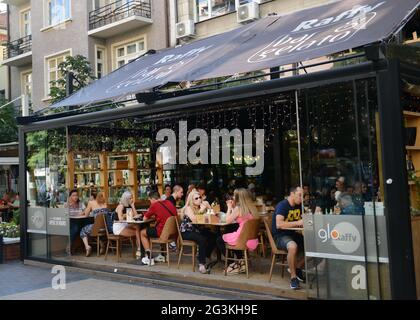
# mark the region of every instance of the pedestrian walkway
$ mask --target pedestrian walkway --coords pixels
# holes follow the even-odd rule
[[[66,290],[54,290],[51,286],[52,280],[55,274],[52,274],[50,269],[24,265],[19,262],[12,262],[14,263],[0,264],[0,300],[76,300],[109,300],[107,299],[122,300],[204,300],[227,299],[238,299],[237,297],[222,295],[208,295],[196,291],[168,288],[163,286],[151,285],[140,283],[131,283],[98,277],[71,271],[66,272]]]

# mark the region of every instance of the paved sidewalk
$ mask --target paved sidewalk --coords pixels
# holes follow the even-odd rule
[[[19,299],[26,300],[30,299],[39,300],[106,300],[110,299],[137,300],[202,300],[227,299],[238,299],[237,297],[217,295],[207,295],[198,291],[193,292],[181,289],[177,289],[140,283],[131,283],[92,276],[82,273],[66,271],[66,290],[54,290],[51,286],[51,282],[54,276],[49,269],[23,265],[20,261],[15,263],[0,264],[0,300],[14,300]]]

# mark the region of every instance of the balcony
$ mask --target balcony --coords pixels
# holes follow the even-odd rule
[[[17,66],[15,67],[26,65],[32,63],[32,37],[33,36],[29,35],[11,42],[7,42],[4,51],[4,59],[2,63],[4,65],[13,66]]]
[[[0,2],[4,2],[3,3],[15,6],[19,6],[25,3],[29,3],[31,1],[29,0],[2,0],[4,1],[0,1]]]
[[[122,34],[128,31],[148,25],[152,23],[151,14],[151,0],[140,0],[138,1],[128,1],[124,3],[117,1],[100,8],[89,13],[89,28],[88,35],[100,38],[108,38],[120,34]]]

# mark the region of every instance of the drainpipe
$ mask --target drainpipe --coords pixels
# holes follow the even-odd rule
[[[170,18],[169,1],[172,1],[170,0],[166,0],[164,3],[165,18],[166,30],[166,48],[170,47],[170,34],[171,30],[170,25],[171,27]]]
[[[7,66],[7,99],[10,100],[11,100],[11,67],[9,66]],[[10,42],[10,14],[9,5],[7,5],[7,42]]]
[[[169,41],[169,45],[170,47],[174,47],[178,44],[178,40],[176,38],[175,29],[178,22],[178,0],[167,0],[169,4],[169,13],[167,16],[168,20],[168,31],[169,29],[168,36],[170,37]]]

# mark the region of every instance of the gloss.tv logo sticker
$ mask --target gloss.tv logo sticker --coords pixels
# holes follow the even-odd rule
[[[330,240],[333,245],[340,251],[347,254],[357,251],[361,243],[361,236],[359,230],[352,224],[348,222],[341,222],[331,228],[330,224],[327,224],[326,228],[322,228],[318,231],[318,235],[322,243],[325,243]]]

